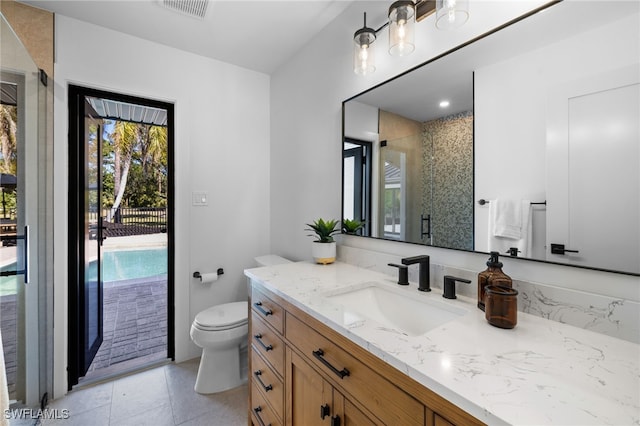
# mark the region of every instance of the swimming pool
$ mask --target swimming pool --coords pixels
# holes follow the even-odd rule
[[[168,270],[167,247],[155,249],[109,251],[103,253],[103,282],[109,282],[136,279],[156,276],[161,275],[166,275]],[[15,294],[17,289],[18,277],[14,276],[0,277],[0,296]],[[0,271],[11,270],[15,270],[16,262],[2,267],[1,266]],[[96,266],[95,262],[91,262],[89,274],[94,275]]]
[[[0,296],[15,294],[17,292],[18,276],[8,276],[6,277],[0,277]],[[17,266],[15,262],[10,264],[0,267],[0,271],[4,271],[15,270]]]
[[[103,282],[109,282],[136,279],[162,275],[166,275],[168,270],[167,249],[165,248],[136,250],[120,250],[103,252]],[[90,274],[95,274],[95,262],[90,263]]]

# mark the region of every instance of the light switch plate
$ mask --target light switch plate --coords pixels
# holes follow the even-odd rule
[[[207,206],[208,204],[208,199],[207,192],[202,191],[198,191],[196,192],[192,192],[192,202],[193,206]]]

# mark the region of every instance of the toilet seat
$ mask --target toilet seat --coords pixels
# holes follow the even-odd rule
[[[199,329],[205,331],[221,331],[239,327],[248,323],[248,303],[245,301],[241,302],[235,302],[218,305],[202,311],[196,315],[193,325]]]

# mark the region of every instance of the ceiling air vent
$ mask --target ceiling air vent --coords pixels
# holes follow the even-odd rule
[[[208,0],[162,0],[162,4],[167,8],[171,10],[195,17],[201,18],[205,18],[206,11],[208,4]]]

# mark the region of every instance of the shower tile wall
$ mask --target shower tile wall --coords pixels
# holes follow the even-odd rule
[[[423,172],[422,211],[432,214],[432,235],[431,245],[473,250],[473,112],[464,112],[423,123],[422,131],[423,153],[422,160]]]

